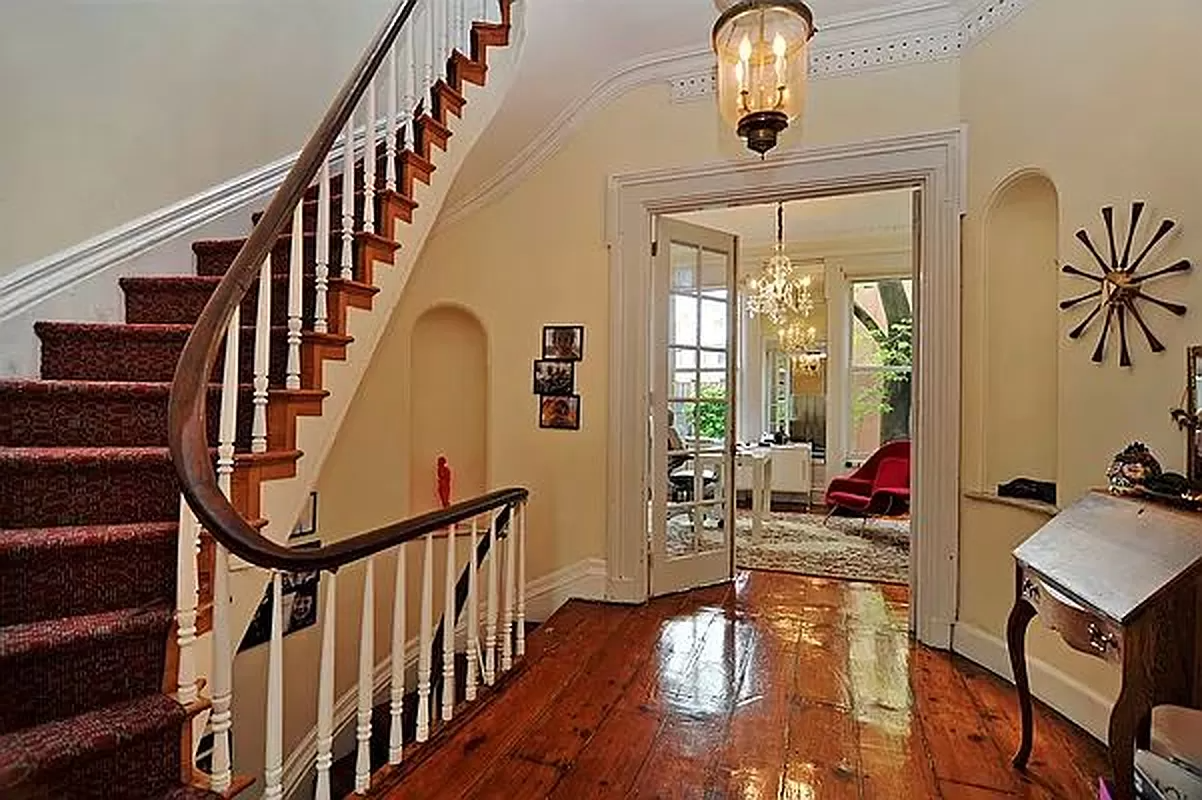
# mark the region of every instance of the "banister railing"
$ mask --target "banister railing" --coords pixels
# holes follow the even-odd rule
[[[364,564],[357,694],[355,791],[364,792],[372,780],[369,753],[374,680],[375,555],[397,552],[392,601],[390,763],[399,763],[404,737],[399,724],[407,653],[407,545],[420,542],[421,574],[416,691],[420,700],[416,740],[425,741],[438,717],[448,721],[455,711],[454,622],[466,602],[470,664],[464,700],[475,699],[478,665],[488,685],[523,651],[526,491],[522,488],[502,489],[322,546],[295,550],[260,534],[258,486],[244,474],[299,458],[294,433],[279,428],[295,424],[294,415],[274,413],[289,403],[320,403],[321,348],[346,348],[345,306],[374,291],[370,278],[373,253],[394,253],[392,222],[413,211],[412,182],[430,179],[431,142],[445,149],[447,127],[433,112],[444,102],[461,111],[460,79],[483,81],[485,46],[507,42],[509,0],[400,0],[370,43],[200,313],[177,363],[169,401],[168,446],[182,488],[177,595],[178,699],[186,705],[196,702],[206,682],[212,706],[209,723],[213,739],[209,784],[215,792],[230,792],[235,771],[231,753],[233,639],[229,555],[271,572],[272,615],[266,696],[264,798],[283,795],[283,583],[286,573],[319,573],[324,607],[317,715],[316,796],[328,798],[333,757],[336,596],[340,568]],[[201,620],[199,555],[202,529],[211,535],[211,673],[198,675]],[[436,533],[446,531],[441,627],[449,633],[435,642],[434,562]],[[218,441],[210,441],[206,419],[212,379],[221,360]],[[470,522],[472,542],[463,575],[458,575],[457,529]],[[272,303],[272,292],[284,289],[283,303]],[[434,693],[441,694],[440,714],[434,715]],[[502,546],[497,531],[512,527]]]

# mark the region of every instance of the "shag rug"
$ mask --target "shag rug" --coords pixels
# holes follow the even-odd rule
[[[741,568],[775,570],[836,578],[904,584],[909,581],[909,519],[863,519],[834,517],[824,523],[822,515],[774,512],[764,515],[761,539],[754,543],[751,538],[752,518],[750,511],[738,510],[736,518],[736,564]],[[694,546],[691,519],[684,514],[669,518],[667,529],[669,557],[684,555],[692,551]],[[697,545],[702,551],[723,546],[722,531],[710,520],[701,533]]]

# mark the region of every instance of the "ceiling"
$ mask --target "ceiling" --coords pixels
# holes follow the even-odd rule
[[[714,0],[523,0],[525,39],[513,86],[488,128],[462,166],[446,203],[453,207],[512,163],[533,140],[583,97],[588,97],[598,86],[624,68],[661,54],[704,54],[708,51],[711,28],[718,14]],[[816,43],[850,38],[884,19],[954,8],[966,0],[809,0],[817,25]]]

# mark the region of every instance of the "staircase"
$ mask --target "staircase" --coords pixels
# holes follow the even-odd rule
[[[196,275],[123,278],[126,322],[118,324],[47,321],[35,325],[41,344],[41,378],[0,380],[0,796],[22,798],[203,798],[235,795],[247,786],[225,752],[215,759],[213,777],[193,768],[193,721],[210,711],[213,731],[229,736],[229,666],[219,656],[239,635],[229,629],[227,551],[181,504],[181,485],[168,445],[169,399],[181,352],[203,310],[247,241],[195,241]],[[510,0],[477,3],[472,0],[408,0],[394,15],[387,64],[393,71],[373,76],[365,126],[358,135],[348,123],[342,164],[327,158],[321,178],[308,188],[240,306],[240,316],[204,388],[209,459],[240,518],[257,531],[264,526],[262,494],[267,482],[294,476],[303,453],[297,449],[298,418],[321,415],[329,393],[323,363],[363,357],[348,332],[351,309],[388,315],[390,308],[373,309],[380,291],[377,270],[393,263],[401,243],[390,238],[419,214],[418,184],[428,184],[453,136],[454,120],[468,112],[464,86],[487,82],[489,50],[510,43]],[[437,523],[441,528],[500,507],[518,509],[513,494],[485,501]],[[266,796],[280,797],[279,738],[268,742]],[[208,631],[216,648],[212,675],[197,675],[196,647]],[[430,695],[432,640],[427,640],[425,694]],[[431,47],[423,55],[413,39],[425,32]],[[383,123],[375,105],[377,92],[386,99]]]

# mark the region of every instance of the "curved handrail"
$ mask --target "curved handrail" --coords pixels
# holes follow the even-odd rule
[[[207,385],[230,320],[250,287],[258,280],[259,271],[287,221],[304,196],[406,23],[411,17],[418,0],[400,0],[384,25],[377,33],[318,126],[201,313],[185,345],[174,374],[169,403],[168,434],[169,450],[186,500],[202,526],[233,554],[259,567],[294,571],[333,569],[478,514],[527,498],[526,489],[505,489],[315,549],[295,550],[270,541],[245,521],[219,488],[207,438],[206,417]]]

